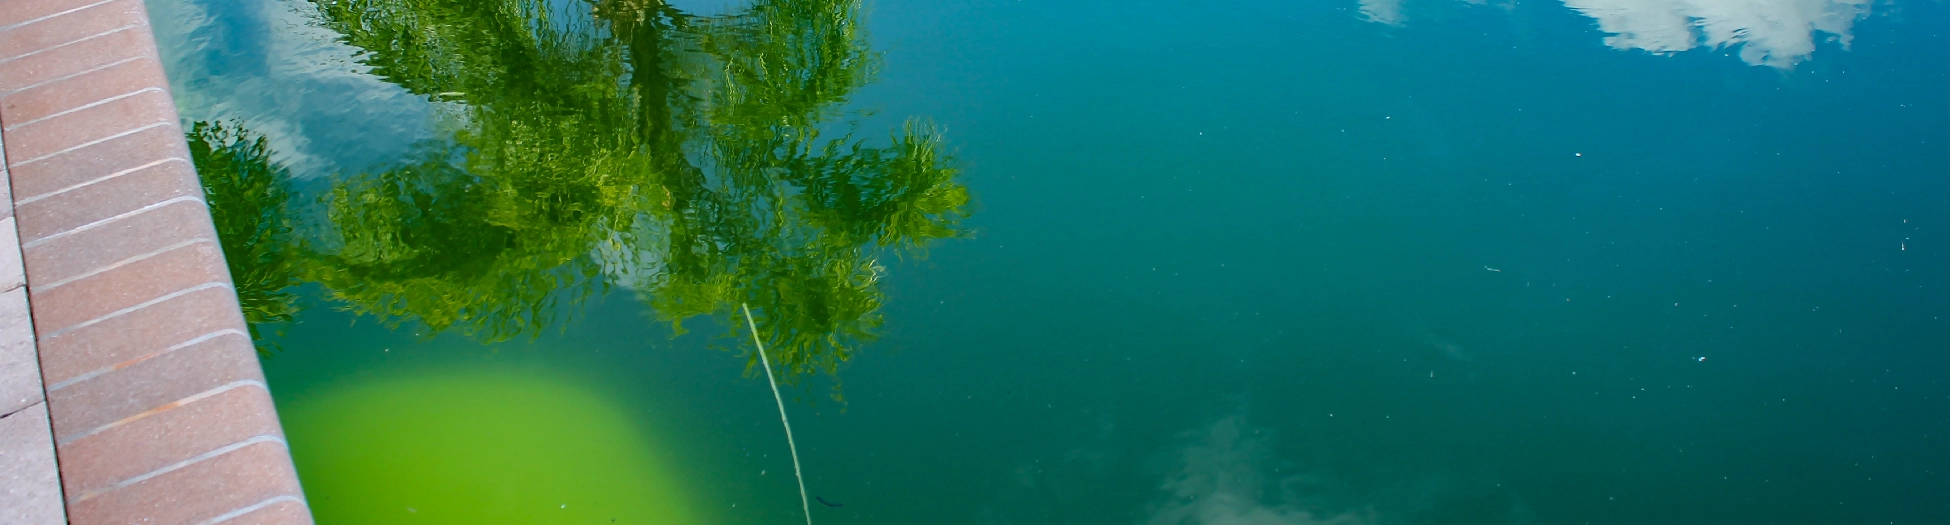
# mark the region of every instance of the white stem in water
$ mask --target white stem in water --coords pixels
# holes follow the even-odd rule
[[[741,303],[741,307],[746,318],[770,385],[780,412],[781,420],[785,430],[802,501],[802,511],[805,515],[807,525],[811,525],[809,501],[807,494],[792,432],[784,405],[766,355],[762,341],[759,336],[748,305]]]

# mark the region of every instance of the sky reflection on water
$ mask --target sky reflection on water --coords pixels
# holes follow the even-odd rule
[[[1747,64],[1789,69],[1813,54],[1821,43],[1846,49],[1853,37],[1854,24],[1871,15],[1875,3],[1867,0],[1565,0],[1564,5],[1596,22],[1607,46],[1622,50],[1638,50],[1658,54],[1670,54],[1701,48],[1734,51]],[[1408,22],[1403,0],[1360,0],[1360,12],[1367,20],[1400,27]],[[1464,0],[1469,4],[1487,7],[1498,5],[1480,0]],[[1895,4],[1884,4],[1884,9],[1893,9]],[[1508,10],[1508,3],[1499,6]]]

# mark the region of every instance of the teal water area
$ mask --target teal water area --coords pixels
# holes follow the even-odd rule
[[[493,503],[515,509],[467,523],[607,523],[547,481],[568,471],[615,482],[575,493],[638,522],[791,523],[804,520],[782,428],[736,306],[751,303],[780,373],[806,478],[815,523],[1128,523],[1152,525],[1806,523],[1950,523],[1950,300],[1950,160],[1950,11],[1940,1],[1459,2],[905,1],[150,0],[183,117],[195,123],[200,164],[311,502],[323,523],[454,523],[421,510]],[[512,432],[505,440],[354,427],[359,414],[463,434]],[[387,458],[385,443],[445,454],[416,463]],[[515,431],[539,420],[588,442]],[[559,439],[566,451],[520,452]],[[509,421],[479,421],[505,403]]]

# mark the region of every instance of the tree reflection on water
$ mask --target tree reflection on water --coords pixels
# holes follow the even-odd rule
[[[321,211],[295,235],[266,234],[261,220],[295,223],[278,168],[249,133],[234,125],[197,123],[190,138],[219,153],[196,158],[207,180],[227,162],[273,181],[279,192],[228,191],[205,180],[233,268],[247,310],[261,304],[254,326],[290,319],[289,283],[317,282],[340,307],[397,326],[412,323],[493,342],[536,333],[572,310],[561,308],[614,285],[631,291],[681,333],[684,322],[705,315],[727,320],[739,303],[751,303],[779,371],[789,378],[834,371],[881,325],[883,258],[923,250],[931,240],[960,236],[970,197],[945,154],[939,133],[924,121],[908,121],[882,142],[827,134],[850,94],[870,80],[877,61],[862,32],[857,0],[759,0],[729,15],[693,16],[656,0],[601,0],[566,6],[538,0],[313,0],[324,25],[361,50],[374,75],[441,104],[447,139],[420,144],[412,156],[383,169],[338,176],[314,197]]]

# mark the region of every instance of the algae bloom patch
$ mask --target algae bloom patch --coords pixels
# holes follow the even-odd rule
[[[299,400],[283,416],[306,496],[321,524],[583,524],[694,524],[675,475],[659,463],[654,443],[617,403],[568,381],[516,373],[475,373],[405,376],[355,384]]]

